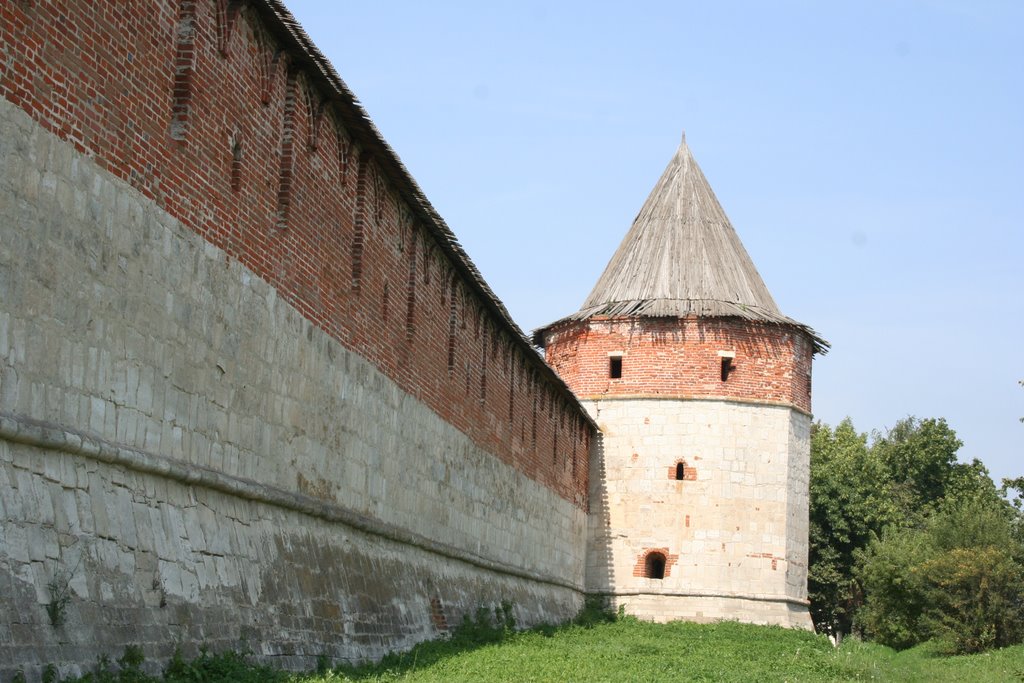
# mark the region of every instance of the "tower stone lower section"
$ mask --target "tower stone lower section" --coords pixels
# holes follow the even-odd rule
[[[591,535],[587,572],[587,591],[606,594],[630,613],[657,621],[680,619],[698,621],[728,619],[810,628],[806,589],[809,416],[789,407],[715,400],[611,399],[584,402],[603,430],[603,447],[594,465],[603,469],[604,478],[593,477]],[[654,552],[666,557],[662,579],[649,576],[648,557]],[[683,463],[683,479],[676,479],[678,464]]]

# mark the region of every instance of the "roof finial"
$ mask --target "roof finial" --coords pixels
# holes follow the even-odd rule
[[[685,128],[682,132],[681,141],[681,145],[685,146],[686,144],[686,137]]]

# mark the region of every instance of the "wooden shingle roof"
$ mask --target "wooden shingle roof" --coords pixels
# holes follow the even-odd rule
[[[809,328],[785,316],[781,313],[687,145],[684,137],[677,151],[640,210],[630,229],[579,311],[557,322],[588,319],[594,316],[623,317],[733,317],[797,327],[812,336],[817,352],[824,353],[829,345]],[[543,333],[550,325],[534,334],[535,343],[543,344]]]

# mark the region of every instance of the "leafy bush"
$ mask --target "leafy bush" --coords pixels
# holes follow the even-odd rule
[[[935,638],[946,653],[971,653],[1024,642],[1024,546],[1017,536],[1017,511],[1000,498],[984,495],[948,504],[920,529],[891,529],[868,547],[859,571],[867,600],[859,618],[866,631],[881,643],[902,649]]]
[[[574,624],[586,628],[591,628],[599,624],[615,622],[619,616],[616,611],[612,610],[608,598],[600,595],[590,595],[585,598],[584,605],[573,621]]]
[[[181,657],[180,652],[176,652],[164,673],[163,680],[167,683],[258,683],[265,681],[287,681],[287,675],[281,671],[270,667],[250,664],[244,654],[232,651],[228,651],[212,655],[203,647],[198,657],[190,661],[185,660]]]
[[[941,554],[924,563],[922,570],[934,587],[930,594],[934,602],[926,613],[925,620],[928,630],[944,644],[947,651],[958,653],[974,653],[997,647],[1003,647],[1024,641],[1024,568],[1011,557],[1005,549],[989,546],[982,548],[958,548]]]
[[[919,531],[890,528],[879,538],[871,543],[859,572],[860,583],[866,596],[865,604],[857,615],[859,625],[875,640],[885,645],[898,649],[910,647],[928,638],[922,620],[929,598],[927,584],[918,567],[935,554],[926,536]]]

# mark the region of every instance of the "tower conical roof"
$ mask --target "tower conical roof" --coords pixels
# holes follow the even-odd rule
[[[828,345],[808,328],[781,313],[687,145],[684,136],[680,146],[640,210],[631,227],[580,310],[564,320],[583,320],[594,316],[687,317],[737,317],[798,327],[811,335],[819,352],[825,351]]]

